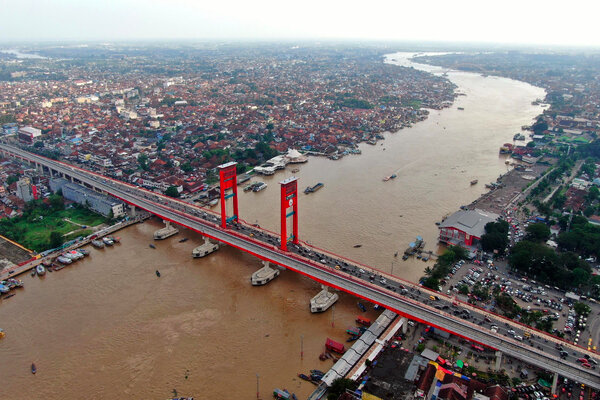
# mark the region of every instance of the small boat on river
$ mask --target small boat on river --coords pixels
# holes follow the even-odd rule
[[[36,374],[37,370],[35,363],[32,363],[31,366],[31,372],[32,374]]]
[[[46,272],[46,271],[43,265],[42,266],[41,264],[36,267],[36,273],[40,276],[44,275]]]
[[[153,249],[156,249],[156,246],[153,244],[149,244],[149,247]]]
[[[479,180],[475,179],[471,181],[470,184],[473,185],[477,184],[479,182],[477,181]]]
[[[310,377],[302,373],[299,373],[298,376],[300,378],[307,381],[310,381]]]

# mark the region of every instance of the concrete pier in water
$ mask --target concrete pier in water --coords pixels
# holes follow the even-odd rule
[[[251,278],[251,282],[253,286],[265,285],[266,284],[275,278],[280,274],[280,269],[270,267],[270,263],[266,261],[263,261],[263,267],[257,271],[253,273]]]

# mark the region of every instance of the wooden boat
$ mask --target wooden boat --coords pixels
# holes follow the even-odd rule
[[[2,298],[6,299],[10,298],[16,295],[14,293],[10,293],[12,294],[9,294]]]
[[[299,373],[298,376],[300,378],[307,381],[310,381],[310,377],[302,373]]]
[[[149,247],[153,249],[156,249],[156,246],[153,244],[149,244]]]
[[[159,271],[157,269],[155,272],[157,277],[160,277],[161,275]]]
[[[31,366],[31,373],[34,374],[38,371],[37,370],[35,363],[32,363]]]
[[[181,243],[186,242],[188,239],[189,238],[183,238],[178,241]]]
[[[474,185],[478,183],[478,180],[476,179],[474,180],[473,180],[469,183],[472,185]]]
[[[358,330],[353,328],[350,328],[346,330],[346,333],[350,334],[352,336],[358,336],[360,334]]]
[[[352,247],[356,248],[359,248],[363,245],[359,244],[357,244]]]

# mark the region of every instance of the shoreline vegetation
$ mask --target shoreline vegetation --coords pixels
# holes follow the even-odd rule
[[[2,235],[24,247],[39,253],[49,249],[58,247],[64,243],[79,236],[86,236],[92,233],[95,226],[110,222],[107,218],[75,203],[65,206],[63,197],[57,193],[49,197],[48,201],[34,200],[26,203],[22,215],[12,218],[0,219],[0,229]]]

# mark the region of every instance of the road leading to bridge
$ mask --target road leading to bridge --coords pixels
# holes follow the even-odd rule
[[[595,370],[584,369],[574,359],[586,355],[596,358],[596,354],[567,343],[541,332],[534,333],[530,342],[521,342],[505,334],[492,332],[484,323],[494,324],[505,329],[510,326],[525,329],[512,321],[463,304],[459,304],[440,294],[434,293],[402,280],[358,264],[330,255],[305,245],[290,246],[290,252],[283,252],[278,247],[278,240],[275,235],[244,223],[231,223],[225,230],[219,227],[219,218],[211,212],[181,201],[173,199],[66,164],[39,156],[1,143],[0,148],[11,155],[37,164],[75,179],[84,184],[106,192],[130,204],[148,211],[166,220],[171,221],[264,259],[300,273],[317,281],[379,304],[402,315],[442,329],[498,350],[508,355],[559,374],[592,387],[600,388],[600,374]],[[558,344],[572,353],[563,359],[556,354]],[[429,300],[430,295],[438,296],[438,300]]]

